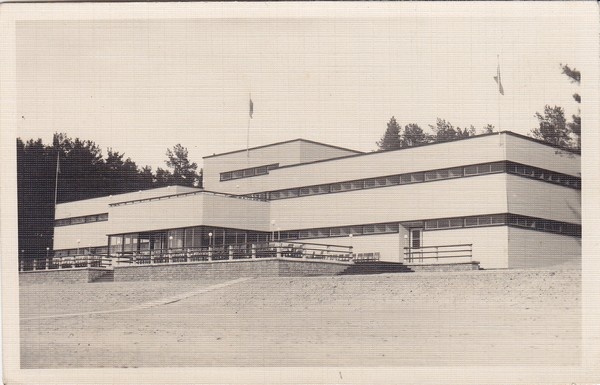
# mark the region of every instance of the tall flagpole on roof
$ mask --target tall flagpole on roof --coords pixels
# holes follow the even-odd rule
[[[253,102],[251,98],[251,93],[249,93],[249,112],[247,126],[247,162],[249,162],[249,149],[250,131],[250,120],[252,119],[253,113]]]
[[[499,59],[499,54],[497,54],[497,73],[495,77],[494,75],[494,80],[495,80],[498,86],[497,106],[498,110],[498,131],[502,131],[501,126],[501,109],[500,104],[501,106],[501,100],[500,99],[501,95],[504,95],[504,91],[503,86],[501,81],[501,77]]]

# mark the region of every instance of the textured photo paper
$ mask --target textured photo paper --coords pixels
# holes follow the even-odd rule
[[[502,383],[598,383],[597,245],[598,117],[598,30],[595,3],[155,3],[3,4],[1,69],[3,378],[5,383]]]

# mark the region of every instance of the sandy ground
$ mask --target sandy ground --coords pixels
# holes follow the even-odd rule
[[[543,270],[514,270],[449,273],[425,273],[299,278],[257,278],[190,297],[177,302],[141,310],[51,318],[28,319],[47,315],[110,309],[125,309],[137,304],[212,285],[219,282],[170,282],[106,283],[61,286],[39,285],[21,287],[21,367],[27,368],[191,366],[328,366],[475,365],[566,365],[579,363],[581,346],[580,271],[575,265]]]

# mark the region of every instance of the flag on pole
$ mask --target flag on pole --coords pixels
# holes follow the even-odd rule
[[[253,114],[253,102],[250,96],[249,103],[249,116],[252,120]]]
[[[501,77],[499,63],[498,64],[497,70],[497,74],[498,75],[494,76],[494,79],[498,85],[500,94],[503,95],[504,95],[504,90],[501,81]]]

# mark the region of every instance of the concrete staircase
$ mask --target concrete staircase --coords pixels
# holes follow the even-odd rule
[[[356,262],[352,265],[348,267],[345,271],[341,273],[342,275],[365,274],[373,274],[396,273],[403,273],[414,272],[410,268],[405,265],[401,263],[394,262],[376,261],[366,261],[364,262]]]
[[[91,283],[114,282],[114,271],[112,270],[107,270],[101,275],[92,280]]]

